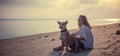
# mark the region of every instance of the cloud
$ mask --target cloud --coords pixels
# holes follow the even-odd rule
[[[120,4],[119,5],[120,1],[118,0],[0,0],[0,9],[1,11],[0,18],[60,18],[58,17],[63,18],[76,18],[81,14],[83,14],[89,17],[90,18],[120,18],[119,14],[120,14],[119,12],[120,10],[119,6]]]
[[[80,0],[80,3],[85,4],[95,4],[99,3],[99,0]]]
[[[0,0],[0,5],[4,5],[13,6],[17,6],[30,7],[49,7],[47,8],[54,7],[55,7],[59,8],[57,7],[62,8],[65,7],[63,8],[74,9],[79,9],[77,8],[81,7],[81,5],[85,3],[86,4],[87,3],[89,3],[83,0]],[[89,2],[92,3],[94,2]]]
[[[85,9],[79,11],[80,14],[82,14],[86,15],[90,18],[120,18],[119,14],[120,15],[119,11],[120,13],[120,7],[119,9],[120,1],[116,0],[98,0],[100,1],[96,4],[92,4]],[[89,4],[88,2],[87,4]]]
[[[120,13],[120,7],[119,9],[120,1],[118,0],[100,0],[99,4],[96,6],[92,8],[89,8],[92,10],[88,13],[95,15],[96,15],[97,18],[120,18],[119,14],[120,15],[119,11]]]

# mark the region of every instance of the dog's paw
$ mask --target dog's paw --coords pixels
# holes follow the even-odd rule
[[[69,53],[67,52],[63,55],[67,55]]]
[[[61,52],[58,54],[63,54]]]
[[[59,52],[59,54],[62,54],[62,52]]]
[[[66,53],[63,55],[68,55]]]

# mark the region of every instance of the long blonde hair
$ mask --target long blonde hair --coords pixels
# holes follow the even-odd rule
[[[80,15],[78,20],[80,20],[81,19],[83,24],[87,26],[91,29],[92,29],[92,28],[89,23],[86,16],[84,15]],[[80,29],[79,21],[78,24],[78,25]]]

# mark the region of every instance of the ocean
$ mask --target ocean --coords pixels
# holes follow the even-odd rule
[[[32,35],[37,34],[50,32],[59,31],[59,26],[57,22],[58,21],[64,21],[68,20],[68,22],[67,26],[68,30],[73,29],[74,29],[78,28],[77,23],[77,19],[0,19],[0,38],[8,38],[22,36]],[[93,26],[104,25],[116,23],[120,22],[120,19],[88,19],[89,23]]]

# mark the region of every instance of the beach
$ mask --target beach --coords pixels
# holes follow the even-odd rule
[[[57,47],[61,45],[61,40],[59,39],[60,33],[59,31],[55,32],[52,32],[39,34],[26,36],[15,37],[15,38],[0,39],[0,56],[59,56],[61,55],[57,52],[55,52],[54,53],[53,48]],[[81,50],[77,53],[70,53],[67,55],[65,56],[119,56],[120,52],[120,35],[117,35],[115,34],[117,30],[120,30],[120,26],[119,25],[120,23],[116,23],[116,24],[103,25],[97,26],[93,26],[91,31],[92,31],[94,38],[94,48],[91,50]],[[72,33],[77,31],[77,29],[72,29],[74,30],[69,30],[71,34]]]

